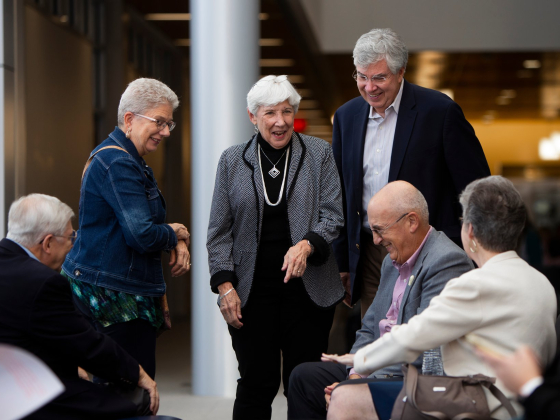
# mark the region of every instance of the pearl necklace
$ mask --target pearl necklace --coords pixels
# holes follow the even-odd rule
[[[287,148],[286,152],[286,159],[283,178],[281,188],[278,199],[276,203],[272,203],[269,199],[267,192],[262,169],[261,158],[261,147],[259,143],[258,148],[258,152],[259,167],[261,175],[266,203],[271,206],[277,206],[281,201],[285,184],[287,169],[290,151],[290,147]]]

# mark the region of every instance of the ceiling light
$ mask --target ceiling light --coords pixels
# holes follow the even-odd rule
[[[285,43],[284,42],[282,39],[270,38],[266,38],[264,39],[260,39],[259,42],[259,46],[263,47],[264,46],[268,47],[277,46],[281,46]]]
[[[260,62],[260,67],[289,67],[294,66],[295,62],[295,60],[291,59],[261,59]]]
[[[545,160],[560,160],[560,132],[553,132],[549,138],[542,138],[539,142],[539,155],[540,159]]]
[[[188,21],[192,18],[190,13],[150,13],[152,14],[147,14],[143,17],[149,21]]]
[[[511,99],[507,97],[503,96],[498,96],[495,101],[497,105],[508,105],[511,103]]]
[[[527,69],[537,69],[541,67],[541,64],[539,60],[525,60],[523,63],[523,67]]]
[[[516,91],[512,89],[505,89],[500,92],[500,96],[510,99],[512,99],[516,97]]]

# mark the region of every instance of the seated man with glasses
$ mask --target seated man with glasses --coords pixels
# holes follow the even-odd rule
[[[156,384],[136,361],[110,338],[96,331],[74,306],[69,282],[60,274],[61,267],[76,238],[71,222],[74,213],[71,208],[54,197],[41,194],[32,194],[16,200],[9,210],[7,238],[0,240],[0,342],[22,348],[32,353],[48,365],[64,385],[65,391],[51,402],[25,419],[118,419],[141,414],[156,413],[159,405],[159,396]],[[78,366],[94,374],[109,378],[126,391],[136,385],[148,392],[143,398],[141,388],[137,404],[103,386],[79,378]]]
[[[351,354],[389,332],[394,325],[405,323],[412,317],[427,308],[432,298],[440,293],[448,281],[472,269],[472,263],[465,253],[443,233],[430,226],[428,208],[425,198],[415,187],[404,181],[395,181],[384,186],[370,201],[367,209],[369,226],[372,232],[374,243],[385,248],[388,253],[382,264],[379,291],[364,317]],[[302,364],[295,368],[290,378],[288,412],[288,419],[318,419],[326,417],[330,395],[337,383],[349,379],[361,379],[360,375],[340,364],[316,362]],[[399,364],[374,372],[369,378],[403,377]],[[421,356],[414,364],[420,367],[422,363]]]

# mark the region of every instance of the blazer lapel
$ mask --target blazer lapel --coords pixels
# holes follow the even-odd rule
[[[360,158],[350,163],[352,168],[354,183],[354,196],[356,200],[355,204],[356,208],[361,209],[362,205],[363,183],[363,156],[364,152],[365,138],[370,107],[368,103],[364,100],[363,105],[359,112],[354,115],[352,138],[353,140],[351,156],[358,157]]]
[[[253,169],[253,178],[252,182],[255,187],[256,195],[256,200],[258,204],[260,219],[258,224],[259,228],[259,238],[260,236],[260,227],[262,223],[262,220],[264,208],[264,195],[263,184],[260,167],[258,162],[257,143],[257,139],[256,134],[248,145],[244,152],[243,156],[246,164]]]
[[[394,138],[391,159],[390,169],[388,183],[396,180],[406,152],[414,124],[418,112],[414,110],[415,104],[414,94],[411,86],[407,81],[403,79],[404,85]]]
[[[298,173],[302,158],[302,152],[303,150],[301,141],[297,133],[294,131],[292,134],[292,144],[290,149],[291,159],[289,164],[289,168],[287,177],[286,192],[286,198],[291,191],[291,190]]]

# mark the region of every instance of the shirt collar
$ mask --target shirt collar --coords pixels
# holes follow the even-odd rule
[[[7,239],[9,240],[16,244],[20,247],[32,258],[40,262],[38,258],[28,249],[26,247],[11,239]]]
[[[403,278],[408,278],[412,271],[421,251],[427,240],[433,228],[430,225],[430,228],[419,247],[409,259],[405,263],[401,264],[397,263],[396,261],[392,261],[393,266],[397,269]]]
[[[391,105],[387,108],[385,112],[392,108],[398,116],[398,114],[402,97],[402,95],[404,84],[404,78],[402,82],[401,80],[401,85],[399,89],[399,91],[395,99]],[[374,109],[371,105],[370,108],[369,118],[377,118],[381,117]]]

